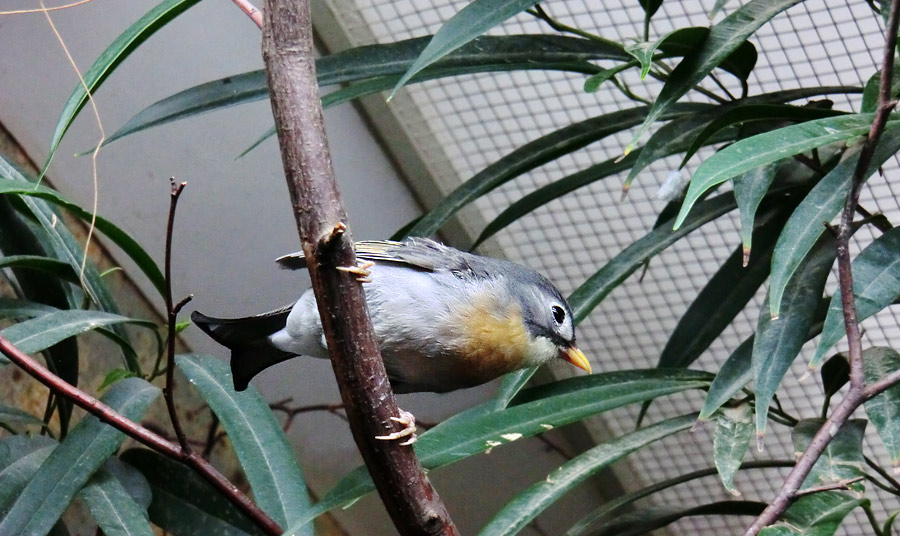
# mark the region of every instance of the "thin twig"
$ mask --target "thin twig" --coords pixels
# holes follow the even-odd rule
[[[303,413],[318,411],[326,411],[347,421],[346,417],[339,411],[345,408],[343,403],[329,403],[300,406],[291,407],[289,404],[294,400],[291,397],[269,404],[270,410],[284,412],[286,416],[285,422],[282,426],[283,431],[287,432],[290,428],[296,416]]]
[[[99,400],[65,381],[51,372],[45,367],[13,345],[8,339],[0,335],[0,352],[31,376],[61,396],[65,397],[94,416],[157,452],[189,466],[221,493],[259,527],[268,534],[276,536],[283,532],[280,526],[276,523],[212,465],[195,453],[183,451],[177,444],[167,440],[138,423],[130,420]]]
[[[853,230],[853,216],[856,210],[861,189],[874,152],[889,115],[896,104],[891,98],[894,52],[900,20],[900,0],[892,0],[889,20],[886,30],[877,110],[870,130],[861,150],[842,215],[836,242],[840,285],[845,326],[849,344],[850,374],[850,385],[847,393],[815,435],[784,482],[776,497],[745,532],[745,536],[754,536],[761,530],[779,518],[796,498],[800,486],[832,439],[843,426],[855,410],[864,402],[900,381],[900,370],[891,373],[866,387],[863,368],[861,336],[856,314],[849,250],[849,240]]]
[[[174,230],[174,221],[178,200],[187,182],[175,183],[174,177],[171,180],[170,206],[167,224],[165,247],[165,300],[167,312],[167,329],[168,333],[166,379],[163,391],[168,413],[177,438],[182,449],[189,454],[192,450],[183,429],[178,416],[174,400],[174,392],[175,382],[174,377],[175,359],[176,326],[178,310],[190,300],[190,296],[182,300],[177,307],[173,305],[171,267],[171,253]]]
[[[262,12],[258,9],[248,0],[232,0],[234,4],[238,6],[257,26],[258,28],[262,29],[263,19]]]
[[[818,486],[803,489],[798,491],[794,494],[794,498],[798,498],[802,496],[808,495],[825,491],[842,490],[849,490],[851,485],[866,478],[865,476],[860,476],[855,478]]]

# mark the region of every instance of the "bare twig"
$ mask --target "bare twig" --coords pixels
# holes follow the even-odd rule
[[[376,436],[390,435],[395,430],[392,418],[400,415],[375,339],[362,285],[353,274],[338,268],[358,265],[351,236],[333,174],[316,78],[311,20],[308,0],[269,0],[265,8],[262,51],[266,66],[270,97],[284,168],[298,229],[335,374],[354,438],[387,511],[401,534],[434,535],[455,535],[457,531],[442,502],[426,477],[413,449],[394,441],[379,441]]]
[[[15,347],[8,339],[0,335],[0,351],[20,368],[56,393],[67,398],[103,422],[109,424],[137,441],[166,456],[189,466],[224,495],[233,504],[266,533],[274,536],[282,534],[282,529],[245,495],[213,466],[195,453],[186,451],[143,426],[126,418],[101,401],[61,379],[35,360]]]
[[[258,28],[262,29],[263,19],[262,12],[258,9],[248,0],[232,0],[234,4],[238,6],[257,26]]]
[[[192,450],[181,425],[177,412],[174,400],[174,381],[175,357],[176,327],[178,310],[190,300],[190,296],[180,302],[177,307],[173,305],[171,275],[171,249],[174,230],[174,221],[178,200],[187,182],[175,183],[174,178],[170,178],[171,186],[170,202],[165,245],[165,300],[167,312],[167,329],[168,333],[166,379],[163,391],[168,413],[177,438],[182,450],[189,454]]]
[[[836,241],[839,276],[844,321],[849,344],[850,384],[847,394],[834,409],[832,414],[818,431],[788,476],[774,499],[746,531],[744,536],[754,536],[763,528],[778,519],[798,496],[798,489],[826,447],[856,409],[864,402],[900,381],[900,369],[866,387],[863,368],[861,336],[855,308],[849,248],[849,240],[853,230],[853,216],[856,210],[861,189],[874,152],[889,115],[897,103],[891,99],[894,52],[897,41],[897,32],[900,25],[899,0],[892,0],[889,21],[887,25],[880,81],[878,106],[872,126],[861,150],[841,219]]]
[[[860,476],[855,478],[818,486],[807,488],[797,491],[794,495],[795,498],[825,491],[842,490],[848,490],[852,489],[850,486],[855,483],[865,479],[865,476]]]
[[[329,403],[300,406],[289,406],[293,400],[291,397],[269,404],[270,410],[284,412],[286,416],[285,422],[282,426],[283,431],[287,432],[290,428],[296,416],[304,413],[318,411],[325,411],[334,415],[342,419],[347,420],[345,416],[339,412],[344,408],[344,403]]]

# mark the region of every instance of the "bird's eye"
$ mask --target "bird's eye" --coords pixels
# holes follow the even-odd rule
[[[557,305],[553,305],[551,309],[552,314],[556,323],[561,324],[565,321],[566,314],[563,308]]]

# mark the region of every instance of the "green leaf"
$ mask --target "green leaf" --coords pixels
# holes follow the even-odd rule
[[[774,180],[780,166],[773,164],[758,167],[733,178],[733,188],[739,211],[741,224],[742,256],[742,266],[748,266],[752,249],[752,239],[756,214],[759,205]],[[775,234],[772,229],[761,237],[767,242],[763,254],[766,258],[765,263],[769,264],[771,253],[775,243]]]
[[[80,81],[75,87],[64,107],[51,141],[48,157],[44,167],[45,172],[55,154],[63,137],[77,115],[89,100],[84,86],[94,94],[103,82],[138,46],[173,19],[200,1],[198,0],[166,0],[150,10],[115,39],[95,61],[83,76],[84,85]]]
[[[151,322],[93,310],[63,310],[50,313],[12,325],[0,332],[5,337],[14,345],[27,354],[32,354],[43,350],[63,340],[101,327],[124,323],[139,325],[153,329],[157,326]],[[140,373],[139,363],[128,361],[129,370]],[[6,357],[0,357],[0,362],[6,362]]]
[[[731,126],[762,122],[794,122],[799,123],[849,114],[842,111],[813,106],[798,106],[786,104],[757,104],[749,99],[741,100],[741,105],[722,105],[723,111],[711,121],[707,125],[697,136],[694,142],[687,151],[682,161],[682,168],[696,152],[705,144],[705,140],[721,130]]]
[[[46,436],[34,436],[30,437],[17,435],[0,440],[0,521],[4,518],[8,512],[10,507],[50,454],[57,447],[57,442]]]
[[[132,377],[136,377],[136,374],[132,371],[125,369],[117,368],[109,372],[105,377],[98,389],[101,391],[114,384],[126,378]]]
[[[397,83],[388,99],[392,98],[403,85],[415,74],[499,24],[536,4],[536,0],[473,0],[441,26],[415,61]]]
[[[518,148],[487,167],[466,181],[449,194],[443,197],[410,231],[409,235],[428,236],[437,232],[446,221],[462,208],[476,199],[514,178],[553,160],[582,148],[589,144],[632,127],[640,122],[646,114],[647,108],[642,106],[606,114],[573,124],[536,139]],[[705,108],[692,105],[690,108],[677,108],[673,113],[687,113]]]
[[[161,528],[179,536],[240,536],[261,534],[247,518],[226,498],[219,491],[203,480],[190,468],[153,451],[141,448],[135,448],[124,452],[120,458],[140,471],[149,483],[152,490],[152,500],[148,512],[151,521]]]
[[[746,339],[733,351],[720,368],[709,389],[698,419],[702,421],[707,420],[734,395],[738,392],[752,379],[753,375],[751,360],[755,336],[751,336]]]
[[[853,114],[810,121],[781,128],[738,141],[708,158],[699,166],[693,177],[684,203],[675,224],[676,229],[685,218],[700,195],[708,189],[729,179],[758,167],[772,163],[793,155],[832,143],[845,141],[867,133],[871,127],[873,114]],[[900,126],[900,121],[890,121],[887,128],[892,129]]]
[[[648,20],[656,13],[663,2],[663,0],[639,0],[640,5],[645,12],[646,17]]]
[[[661,58],[680,57],[689,56],[695,54],[699,46],[703,44],[708,37],[710,29],[706,27],[685,27],[677,30],[669,35],[658,47],[662,52]],[[731,53],[720,62],[717,67],[732,74],[744,82],[749,76],[755,66],[757,59],[756,47],[748,41],[744,41]]]
[[[834,239],[829,235],[823,237],[789,283],[783,299],[781,316],[775,320],[766,314],[768,302],[771,298],[771,290],[767,296],[759,316],[751,357],[756,398],[756,429],[760,449],[765,431],[769,405],[785,374],[799,353],[816,318],[816,313],[822,298],[824,286],[835,258]]]
[[[743,265],[743,249],[738,247],[706,284],[679,320],[660,356],[657,366],[661,368],[676,367],[687,367],[697,359],[745,307],[768,276],[771,256],[777,236],[777,232],[787,215],[786,206],[773,206],[766,214],[756,232],[760,246],[757,253],[745,269]]]
[[[712,467],[691,472],[657,483],[605,502],[598,508],[577,522],[566,532],[564,536],[581,536],[589,532],[612,515],[620,512],[633,511],[634,508],[628,508],[636,502],[659,492],[681,484],[716,474],[716,467]],[[757,468],[784,467],[790,467],[794,465],[794,461],[773,460],[771,461],[747,462],[739,468],[743,470]]]
[[[802,489],[845,482],[863,476],[863,469],[864,461],[862,449],[862,444],[867,421],[860,419],[850,419],[833,437],[801,486]],[[795,452],[803,452],[808,446],[813,437],[825,423],[825,419],[806,419],[800,421],[792,430],[792,440]],[[859,482],[851,485],[854,490],[862,492],[863,484]]]
[[[113,454],[126,437],[123,433],[101,422],[93,415],[83,419],[51,454],[23,490],[0,523],[0,534],[47,534],[77,492],[109,456]],[[119,383],[110,390],[101,400],[128,419],[138,422],[149,405],[159,393],[159,389],[140,379],[132,378]]]
[[[654,41],[646,41],[634,43],[625,47],[625,51],[634,57],[638,62],[641,67],[641,71],[640,76],[642,80],[645,79],[652,65],[655,53],[659,48],[662,43],[679,30],[674,30],[665,34]]]
[[[900,466],[900,385],[896,385],[864,403],[867,415],[875,427],[889,455],[891,463],[894,467]],[[863,350],[863,361],[866,383],[871,383],[882,378],[900,367],[900,355],[893,349],[881,347],[875,347]]]
[[[832,536],[837,530],[844,518],[856,507],[869,504],[868,499],[855,499],[843,493],[830,491],[801,496],[785,513],[782,520],[760,531],[759,536]]]
[[[93,222],[96,228],[126,253],[138,266],[162,297],[165,293],[165,281],[162,273],[158,266],[149,254],[127,233],[108,220],[98,215],[95,219],[93,213],[68,200],[54,190],[45,186],[22,182],[14,179],[0,179],[0,195],[15,195],[28,196],[42,199],[66,209],[79,218],[87,222]],[[78,270],[80,266],[80,258],[77,265],[72,268]],[[0,175],[2,175],[2,167],[0,167]]]
[[[835,167],[810,191],[791,216],[782,231],[773,256],[770,284],[770,313],[774,316],[778,316],[785,287],[805,256],[825,230],[823,223],[831,221],[839,212],[845,201],[859,156],[860,145],[849,150]],[[900,149],[900,130],[892,130],[884,133],[872,157],[872,162],[863,177],[868,177]]]
[[[418,74],[411,80],[419,82],[436,78],[482,72],[544,69],[593,74],[599,70],[587,61],[602,59],[628,61],[629,56],[619,47],[575,37],[552,35],[517,35],[513,36],[483,36],[460,48]],[[358,47],[320,58],[316,63],[317,79],[320,87],[363,81],[375,83],[366,85],[356,84],[323,97],[323,106],[333,105],[361,96],[391,89],[424,49],[431,37],[422,37],[391,43]],[[264,70],[258,70],[230,76],[193,87],[159,101],[141,111],[106,140],[107,144],[127,135],[158,125],[227,107],[268,98],[268,89]]]
[[[700,516],[758,516],[766,506],[764,503],[748,501],[721,501],[688,508],[681,506],[644,507],[635,512],[626,513],[599,526],[592,532],[592,536],[636,536],[646,534],[666,526],[685,517]]]
[[[495,536],[517,534],[536,517],[572,489],[598,471],[605,468],[631,453],[653,442],[689,428],[696,417],[692,414],[666,420],[648,427],[626,434],[613,440],[595,447],[567,462],[549,474],[546,479],[533,485],[512,500],[481,530],[480,534]]]
[[[124,484],[118,478],[111,467],[117,466],[122,470],[130,470],[116,458],[110,458],[90,479],[80,492],[92,515],[105,536],[152,536],[154,533],[151,527],[146,510],[146,505],[142,508],[130,495]],[[143,480],[149,497],[149,485]]]
[[[415,446],[420,462],[427,469],[432,470],[497,447],[625,405],[695,388],[705,388],[708,384],[709,374],[686,370],[668,371],[653,369],[603,373],[566,379],[522,391],[504,411],[495,411],[495,402],[491,400],[444,422],[421,435]],[[359,467],[344,477],[309,512],[306,517],[293,525],[288,532],[298,529],[320,514],[339,506],[347,504],[373,490],[374,486],[365,467]]]
[[[708,36],[694,53],[685,56],[671,74],[654,103],[645,121],[637,131],[626,149],[626,154],[667,108],[673,104],[706,76],[729,55],[736,50],[760,27],[780,12],[799,2],[799,0],[751,0],[711,27]]]
[[[733,194],[729,192],[701,202],[688,220],[676,231],[667,225],[651,231],[627,247],[573,292],[569,299],[576,321],[581,322],[599,302],[646,261],[700,226],[734,209],[736,205]]]
[[[850,370],[849,363],[845,355],[841,354],[837,354],[827,360],[821,368],[820,373],[823,384],[823,390],[826,397],[826,403],[845,385],[849,382],[849,376]]]
[[[874,73],[868,80],[865,85],[863,91],[860,112],[865,113],[875,112],[878,100],[878,95],[880,88],[880,82],[881,70]],[[896,98],[900,92],[900,66],[896,60],[892,72],[892,88],[890,98]]]
[[[52,306],[31,301],[8,298],[0,298],[0,318],[8,318],[31,317],[39,316],[47,313],[59,310]]]
[[[722,482],[727,491],[738,497],[741,493],[734,488],[733,481],[735,475],[741,464],[750,444],[753,428],[752,410],[749,403],[744,403],[736,407],[721,409],[717,414],[713,445],[715,464]]]
[[[852,262],[853,290],[856,307],[857,320],[861,322],[894,303],[900,296],[900,229],[896,227],[887,231],[880,237],[867,246]],[[815,354],[809,364],[810,368],[817,368],[827,351],[846,334],[845,330],[840,289],[837,288],[831,300],[821,338]]]
[[[304,516],[310,504],[303,477],[292,450],[282,429],[274,417],[267,403],[252,386],[243,392],[234,391],[232,376],[227,363],[212,356],[192,354],[176,356],[176,362],[178,367],[199,392],[220,420],[234,446],[235,451],[247,476],[257,502],[280,526],[287,526]]]
[[[714,19],[719,12],[721,12],[728,0],[716,0],[716,1],[713,7],[709,12],[708,16],[710,20]]]
[[[583,87],[583,91],[587,93],[594,93],[598,91],[601,85],[618,74],[635,66],[637,64],[633,62],[627,62],[612,68],[602,70],[597,73],[592,75],[585,80]]]
[[[18,408],[0,404],[0,424],[7,425],[12,424],[16,424],[28,426],[37,426],[44,429],[47,425],[40,419],[25,411]]]
[[[493,399],[496,410],[501,410],[508,406],[509,403],[528,382],[538,369],[538,367],[530,367],[505,375],[498,392]]]
[[[13,255],[0,258],[0,268],[24,268],[42,272],[61,280],[77,284],[79,280],[77,275],[69,264],[53,258],[35,255]]]

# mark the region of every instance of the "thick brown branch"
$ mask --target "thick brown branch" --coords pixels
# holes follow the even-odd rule
[[[307,0],[270,0],[265,8],[263,32],[263,57],[266,64],[271,101],[284,167],[298,228],[335,373],[354,438],[389,514],[401,534],[456,534],[456,530],[442,502],[426,477],[412,449],[395,441],[379,441],[374,436],[391,434],[395,429],[391,418],[400,414],[392,393],[374,336],[361,283],[352,274],[337,268],[356,265],[355,252],[333,176],[316,80],[309,6]]]
[[[878,106],[873,123],[862,148],[842,214],[836,240],[839,280],[844,320],[849,345],[850,375],[850,386],[846,395],[834,409],[832,414],[818,431],[789,474],[776,497],[745,532],[745,536],[754,536],[763,528],[777,520],[797,497],[799,488],[833,437],[844,425],[855,410],[864,402],[900,380],[900,372],[896,371],[870,386],[865,386],[862,352],[861,334],[856,313],[849,249],[849,241],[853,231],[853,217],[857,207],[862,185],[876,147],[888,118],[896,103],[891,97],[894,54],[900,17],[898,10],[900,0],[892,0],[890,15],[886,30],[881,73]]]
[[[137,423],[126,418],[99,400],[64,381],[35,360],[15,347],[8,339],[0,335],[0,351],[23,370],[56,393],[70,400],[103,422],[109,424],[137,441],[162,454],[191,467],[202,477],[217,489],[252,521],[269,535],[279,535],[283,532],[281,528],[212,465],[196,454],[183,451],[180,447]]]

